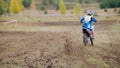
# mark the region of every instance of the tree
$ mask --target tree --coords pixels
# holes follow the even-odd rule
[[[53,4],[53,0],[49,0],[49,4]]]
[[[81,14],[80,13],[80,5],[77,1],[77,3],[74,8],[74,13],[77,15]]]
[[[44,5],[40,5],[40,10],[43,11],[45,10],[45,6]]]
[[[8,13],[9,8],[9,4],[10,0],[4,0],[4,5],[5,3],[4,7],[5,9],[5,13]]]
[[[58,9],[59,11],[59,0],[53,0],[53,5],[57,11]]]
[[[59,0],[59,8],[60,14],[65,14],[66,12],[66,8],[63,0]]]
[[[103,1],[105,0],[95,0],[99,3]]]
[[[88,4],[91,2],[89,0],[85,0],[85,3]]]
[[[24,7],[27,8],[29,8],[31,6],[32,0],[23,0],[22,2]]]
[[[23,8],[22,0],[18,0],[20,6],[20,10],[23,10],[24,6]]]
[[[4,13],[4,5],[3,2],[4,4],[3,0],[0,0],[0,15]]]
[[[54,6],[56,10],[59,10],[59,0],[49,0],[52,1],[52,5]]]
[[[80,2],[78,3],[83,3],[84,0],[77,0]]]
[[[109,8],[113,8],[120,7],[120,0],[105,0],[100,3],[100,8],[107,8],[105,7]]]
[[[19,13],[21,11],[21,7],[18,0],[10,0],[10,4],[9,11],[11,13]]]

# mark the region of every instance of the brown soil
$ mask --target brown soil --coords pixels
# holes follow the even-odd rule
[[[119,53],[120,47],[120,40],[119,38],[120,32],[111,30],[111,26],[112,26],[116,24],[115,21],[99,21],[98,24],[95,24],[95,29],[96,27],[95,34],[95,46],[89,46],[91,45],[85,46],[84,46],[82,42],[82,38],[81,25],[77,22],[56,22],[52,23],[45,22],[41,24],[39,23],[24,24],[22,23],[18,25],[38,26],[48,27],[49,28],[48,26],[60,26],[53,29],[45,30],[33,32],[15,31],[0,31],[0,68],[115,68],[113,67],[119,68],[120,66],[120,51]]]

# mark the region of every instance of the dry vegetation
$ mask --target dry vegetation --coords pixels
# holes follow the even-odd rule
[[[82,42],[82,38],[81,25],[79,25],[79,22],[54,22],[34,23],[20,23],[16,26],[18,27],[11,27],[12,25],[8,25],[6,26],[10,26],[9,28],[1,29],[0,34],[0,68],[120,68],[120,51],[119,53],[120,47],[120,40],[119,35],[120,37],[120,31],[113,27],[119,27],[115,25],[118,24],[117,21],[113,20],[109,20],[107,21],[99,21],[98,24],[95,24],[95,29],[96,27],[95,34],[95,46],[84,46]],[[26,27],[24,28],[22,30],[22,27]],[[17,29],[16,31],[14,30]]]
[[[99,9],[99,7],[97,3],[93,4],[81,4],[81,17],[84,12],[84,11],[88,9],[92,9],[93,11],[97,12],[98,16],[96,17],[98,21],[98,24],[95,24],[95,41],[94,39],[95,46],[84,46],[82,42],[82,35],[81,26],[79,23],[79,19],[77,16],[69,14],[71,10],[68,10],[66,15],[62,16],[60,16],[58,11],[50,10],[48,10],[48,15],[44,15],[43,12],[34,10],[26,10],[23,12],[23,16],[16,15],[5,17],[6,16],[0,17],[0,68],[120,68],[120,37],[119,39],[120,33],[120,22],[115,20],[120,19],[120,17],[116,16],[114,16],[115,12],[112,11],[114,10],[110,8],[108,12],[104,12],[104,10]],[[7,21],[11,21],[12,20],[18,20],[18,24],[16,25],[13,23],[8,24],[4,25],[3,22]],[[87,7],[91,5],[91,8]],[[113,16],[111,15],[109,14],[113,14]]]
[[[120,68],[120,22],[115,20],[120,20],[120,16],[116,16],[117,12],[112,11],[115,9],[108,9],[108,12],[104,12],[104,10],[103,9],[99,9],[98,3],[94,3],[90,4],[81,4],[81,9],[80,7],[81,12],[80,17],[83,15],[86,10],[90,9],[97,13],[99,15],[95,18],[97,18],[99,24],[95,24],[95,38],[94,40],[95,46],[84,46],[82,42],[82,35],[81,26],[79,23],[79,18],[73,14],[71,16],[71,10],[67,10],[67,14],[62,16],[58,14],[60,12],[53,10],[48,10],[48,14],[46,15],[41,11],[37,10],[29,9],[31,10],[26,10],[22,12],[23,16],[17,15],[5,16],[1,16],[0,19],[0,68]],[[14,23],[12,23],[4,25],[3,22],[10,21],[12,20],[17,20],[18,22],[16,26]],[[70,5],[72,4],[74,5],[72,1],[76,0],[72,0],[71,2],[67,2],[69,6]],[[35,0],[39,2],[41,0]],[[68,0],[65,1],[69,1],[71,0]]]

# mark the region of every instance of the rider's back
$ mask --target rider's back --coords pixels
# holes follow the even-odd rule
[[[83,23],[83,28],[92,29],[93,29],[92,26],[92,22],[97,22],[95,18],[91,16],[87,15],[85,15],[85,16],[81,18],[80,22]]]
[[[92,16],[85,15],[85,22],[89,22],[90,21]]]

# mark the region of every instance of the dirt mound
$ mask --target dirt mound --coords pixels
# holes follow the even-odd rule
[[[69,34],[65,32],[64,33],[60,33],[54,32],[55,33],[49,32],[0,32],[0,60],[1,68],[6,67],[8,68],[12,66],[12,68],[16,67],[25,68],[35,68],[39,67],[46,68],[62,68],[60,67],[70,68],[68,64],[70,64],[69,60],[72,60],[68,58],[67,59],[67,55],[71,54],[70,49],[71,51],[70,47],[72,42],[69,42],[70,38],[68,38]]]

